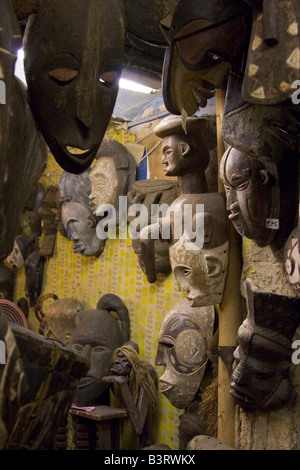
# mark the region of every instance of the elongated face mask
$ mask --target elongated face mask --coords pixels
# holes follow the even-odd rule
[[[79,174],[89,167],[101,143],[112,113],[118,91],[118,83],[121,72],[125,35],[123,12],[120,0],[113,0],[109,2],[94,0],[87,2],[83,0],[45,1],[37,14],[28,21],[24,44],[25,57],[24,64],[30,99],[33,112],[45,139],[59,165],[68,172]]]
[[[193,400],[198,390],[204,375],[207,361],[207,354],[208,344],[212,335],[214,319],[214,310],[213,306],[197,308],[190,307],[187,300],[185,299],[179,302],[166,314],[161,327],[158,339],[158,346],[155,364],[159,366],[164,366],[164,374],[159,378],[160,388],[161,392],[165,395],[172,405],[181,409],[186,408]]]

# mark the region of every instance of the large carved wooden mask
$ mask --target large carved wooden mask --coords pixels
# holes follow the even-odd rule
[[[125,26],[121,0],[112,0],[108,2],[103,0],[46,0],[36,14],[30,17],[26,29],[24,41],[25,60],[24,65],[32,110],[48,145],[59,165],[68,172],[79,174],[89,167],[101,143],[113,110],[118,91],[118,84],[121,71],[125,37]]]

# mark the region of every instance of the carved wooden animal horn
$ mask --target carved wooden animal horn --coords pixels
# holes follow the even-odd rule
[[[112,311],[116,313],[120,319],[123,338],[124,343],[129,340],[130,332],[130,326],[129,313],[127,308],[123,301],[119,297],[114,294],[110,293],[105,295],[98,301],[97,305],[97,309],[103,309],[108,311]]]

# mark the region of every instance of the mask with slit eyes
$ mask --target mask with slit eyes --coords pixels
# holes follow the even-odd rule
[[[94,0],[87,2],[83,0],[54,0],[44,2],[36,14],[31,17],[27,24],[24,41],[25,60],[24,64],[31,106],[42,133],[55,158],[61,167],[72,173],[79,174],[89,167],[100,145],[110,119],[118,92],[118,83],[121,72],[125,37],[125,31],[122,4],[120,0],[113,0],[109,2]]]

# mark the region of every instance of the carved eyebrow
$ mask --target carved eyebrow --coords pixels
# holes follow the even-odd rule
[[[233,173],[231,177],[231,181],[233,182],[242,179],[240,178],[245,178],[250,176],[250,172],[251,173],[249,168],[242,170],[242,172],[240,173]]]

